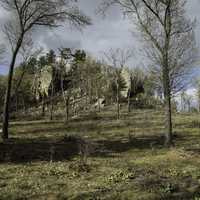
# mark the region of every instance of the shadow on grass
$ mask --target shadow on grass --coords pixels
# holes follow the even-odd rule
[[[45,139],[43,140],[38,141],[38,139],[11,139],[8,141],[0,144],[0,162],[3,163],[9,162],[10,163],[23,163],[37,161],[50,161],[52,157],[53,162],[54,161],[59,161],[71,159],[74,156],[78,154],[78,144],[73,141],[53,141]]]
[[[23,139],[10,139],[9,141],[0,144],[0,162],[3,163],[9,162],[12,163],[22,163],[38,161],[50,161],[51,155],[54,161],[58,161],[69,160],[75,156],[79,155],[80,149],[80,140],[58,140],[56,141],[52,139],[48,139],[44,138],[39,140],[38,138],[34,139]],[[126,152],[132,149],[136,149],[145,150],[151,149],[152,144],[158,148],[162,147],[163,141],[163,137],[151,137],[147,138],[138,138],[132,141],[124,140],[106,140],[86,141],[82,144],[89,145],[90,149],[89,155],[92,157],[113,157],[113,153],[114,154]]]
[[[107,196],[109,200],[119,200],[124,199],[129,200],[136,199],[136,197],[132,197],[132,195],[128,196],[128,193],[126,196],[126,190],[130,195],[130,190],[126,189],[122,190],[118,191],[116,191],[113,189],[110,190],[106,188],[104,189],[103,187],[103,189],[92,192],[87,192],[79,194],[76,196],[72,198],[72,200],[89,199],[101,199],[101,197],[103,197]],[[154,193],[154,195],[152,195],[152,197],[147,196],[142,198],[141,199],[146,200],[195,200],[200,198],[199,195],[200,194],[196,191],[197,192],[184,192],[164,194],[163,193],[159,195],[159,194]],[[141,189],[141,194],[143,194],[144,190],[142,191]],[[139,196],[139,193],[138,195],[138,199],[140,199]]]
[[[38,136],[42,136],[46,134],[52,134],[53,137],[55,134],[55,137],[57,133],[63,132],[63,133],[67,132],[67,131],[66,127],[33,127],[35,128],[25,129],[27,130],[20,129],[16,131],[15,135],[26,134],[30,134],[34,136],[36,135]]]
[[[162,148],[163,146],[164,138],[162,137],[138,137],[131,140],[132,141],[126,140],[100,140],[96,141],[99,146],[103,147],[103,148],[105,151],[105,153],[99,153],[99,155],[97,151],[97,156],[106,156],[106,152],[115,153],[121,153],[126,152],[133,149],[138,150],[150,150],[153,148]]]
[[[51,121],[45,120],[37,121],[39,120],[33,121],[29,120],[31,121],[16,121],[18,122],[13,121],[10,125],[11,127],[15,126],[13,127],[24,126],[31,126],[35,124],[36,125],[46,125],[59,124],[63,123],[63,122],[59,120],[55,121],[57,120]]]
[[[92,157],[100,157],[105,158],[110,157],[114,157],[119,154],[132,150],[147,151],[151,150],[164,148],[164,137],[160,136],[141,136],[130,139],[126,137],[122,137],[117,139],[98,139],[92,140],[81,138],[62,138],[58,139],[50,138],[37,138],[25,139],[21,138],[15,139],[10,139],[9,141],[0,144],[0,162],[22,163],[26,162],[43,161],[50,161],[50,158],[53,157],[53,161],[58,161],[69,160],[78,155],[81,151],[80,147],[82,144],[83,151],[88,151],[88,155]],[[185,139],[181,136],[174,138],[175,142],[177,141],[181,141]]]

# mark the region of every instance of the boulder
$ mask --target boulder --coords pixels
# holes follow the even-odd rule
[[[94,105],[95,108],[99,108],[100,105],[100,108],[104,108],[105,106],[105,99],[103,98],[99,98],[95,104]]]
[[[121,76],[124,80],[126,84],[126,88],[122,91],[121,90],[121,95],[125,98],[129,97],[128,96],[128,93],[131,88],[131,75],[128,69],[127,68],[123,68],[121,72]]]

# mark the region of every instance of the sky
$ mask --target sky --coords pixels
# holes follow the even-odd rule
[[[58,29],[50,30],[40,30],[34,33],[34,38],[35,46],[39,47],[43,47],[45,49],[52,49],[56,50],[61,47],[67,47],[74,48],[83,49],[98,59],[102,59],[103,55],[102,51],[103,52],[107,51],[111,48],[118,48],[133,49],[135,53],[134,57],[129,64],[131,68],[132,67],[139,66],[143,66],[142,48],[138,40],[138,36],[131,31],[133,27],[129,21],[123,17],[119,9],[114,8],[110,10],[105,18],[101,16],[96,14],[95,12],[101,0],[79,0],[80,6],[84,13],[92,18],[93,25],[89,26],[85,28],[81,31],[73,29],[66,25]],[[200,45],[200,4],[199,0],[188,0],[187,9],[188,16],[192,18],[192,19],[196,18],[197,20],[196,35],[198,46]],[[8,70],[8,61],[0,64],[0,75],[1,73],[5,74]],[[6,19],[6,15],[0,7],[0,25],[2,26]],[[2,33],[0,33],[0,43],[5,39]],[[5,60],[9,60],[9,52],[5,56]]]

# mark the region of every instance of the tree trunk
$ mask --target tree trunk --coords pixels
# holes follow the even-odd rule
[[[69,109],[70,101],[68,97],[66,100],[66,104],[65,102],[66,105],[65,109],[66,107],[66,120],[68,123],[69,119]]]
[[[53,101],[51,101],[50,116],[50,119],[52,122],[53,118],[53,107],[54,109]]]
[[[198,103],[198,109],[200,113],[200,96],[199,94]]]
[[[165,125],[166,130],[165,137],[165,145],[167,146],[171,146],[173,143],[172,125],[172,117],[171,102],[171,96],[172,95],[168,94],[167,95],[165,98],[165,114],[166,118]]]
[[[10,64],[8,77],[7,86],[5,97],[4,103],[3,118],[3,126],[2,139],[8,139],[9,134],[8,136],[9,119],[9,115],[10,101],[11,93],[12,83],[14,68],[17,56],[17,55],[22,44],[23,38],[23,34],[18,41],[14,53],[13,51],[12,59]]]
[[[181,111],[183,112],[184,111],[183,106],[183,97],[181,93]]]
[[[53,81],[52,79],[51,93],[51,102],[50,115],[50,119],[52,122],[53,118],[53,109],[54,107],[53,102],[54,90]]]
[[[61,74],[61,84],[62,94],[64,102],[65,108],[65,117],[66,115],[65,119],[67,123],[69,119],[69,112],[70,100],[70,95],[71,97],[70,93],[71,95],[70,89],[69,87],[69,91],[66,98],[66,91],[64,89],[64,81],[63,74]]]
[[[42,115],[44,118],[45,114],[45,95],[43,95],[42,98]]]
[[[25,67],[23,67],[23,71],[22,74],[21,74],[19,79],[16,85],[15,90],[13,94],[13,96],[16,96],[18,92],[18,90],[21,84],[26,72]]]
[[[15,110],[17,114],[18,111],[18,95],[16,93],[15,102]]]
[[[24,116],[26,113],[26,109],[25,102],[24,95],[22,95],[22,101]]]
[[[120,104],[119,99],[119,84],[117,81],[117,118],[119,121],[120,117],[120,105],[119,102]]]
[[[98,112],[101,112],[101,106],[100,101],[99,88],[97,88],[96,93],[96,95],[98,99]]]
[[[101,112],[101,106],[99,96],[98,99],[98,112]]]
[[[191,110],[191,104],[189,99],[188,101],[188,111],[190,114]]]
[[[165,101],[164,99],[165,107],[165,131],[166,129],[165,138],[165,145],[168,147],[172,145],[173,145],[173,141],[172,126],[172,115],[171,98],[171,89],[169,75],[168,62],[168,58],[165,62],[163,74],[164,88],[164,95]]]
[[[132,112],[131,111],[130,98],[130,93],[131,93],[129,88],[128,95],[128,113]]]

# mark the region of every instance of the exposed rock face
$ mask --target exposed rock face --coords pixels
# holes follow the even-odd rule
[[[121,95],[126,98],[128,97],[128,92],[131,88],[131,75],[128,69],[127,68],[123,68],[121,72],[121,76],[124,80],[126,84],[126,88],[122,91],[121,90]]]
[[[48,96],[48,93],[50,85],[52,81],[52,75],[53,71],[52,66],[45,66],[41,71],[39,79],[40,85],[39,83],[39,88],[38,88],[40,92],[41,93],[47,96]]]
[[[65,70],[66,74],[70,72],[69,71],[71,70],[71,65],[68,63],[66,63],[65,66]]]
[[[55,70],[61,71],[60,70],[60,65],[61,63],[64,67],[64,73],[68,74],[71,68],[71,64],[69,62],[65,62],[67,61],[60,59],[62,58],[58,56],[56,59],[55,63],[51,66],[52,65],[48,65],[44,66],[40,72],[40,73],[37,74],[36,81],[36,87],[37,93],[36,98],[39,99],[40,95],[44,96],[48,96],[49,95],[49,91],[51,84],[53,80],[53,74]],[[63,73],[62,71],[61,73]]]
[[[105,106],[105,99],[103,98],[99,98],[95,104],[94,105],[95,108],[99,108],[97,107],[104,108]]]
[[[62,59],[60,56],[57,56],[56,58],[55,67],[59,69],[59,65],[62,63],[62,64],[65,68],[65,72],[68,73],[69,72],[71,68],[71,64],[72,60],[67,61]]]

